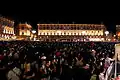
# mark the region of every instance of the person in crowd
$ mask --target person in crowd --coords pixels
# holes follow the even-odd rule
[[[30,62],[26,62],[25,65],[25,69],[23,75],[23,79],[26,80],[34,80],[35,74],[33,70],[32,71]]]
[[[111,58],[114,56],[114,44],[116,43],[97,42],[40,42],[22,41],[12,41],[8,42],[1,42],[0,53],[0,62],[2,62],[0,67],[5,69],[6,73],[9,65],[17,63],[18,64],[22,66],[20,67],[22,78],[26,80],[34,80],[32,79],[40,80],[42,77],[42,80],[62,79],[61,80],[67,79],[71,80],[72,79],[77,80],[83,78],[87,79],[85,80],[90,80],[90,77],[95,74],[99,77],[100,73],[102,76],[102,73],[100,72],[102,67],[105,67],[107,70],[107,66],[108,68],[110,64],[110,61],[114,61],[108,58],[112,57]],[[14,73],[10,70],[14,69],[12,67],[11,69],[7,71],[11,74],[13,74]],[[40,77],[39,79],[34,77],[36,77],[36,76]],[[106,55],[109,55],[109,57],[106,57]],[[10,79],[12,78],[7,78]]]
[[[6,66],[4,64],[3,60],[0,60],[0,79],[7,80],[6,75]]]
[[[21,71],[18,65],[19,64],[11,64],[10,66],[10,70],[8,72],[7,76],[8,80],[20,80],[21,78]]]
[[[107,69],[110,65],[112,60],[113,61],[115,60],[111,58],[110,58],[108,54],[105,60],[105,67],[103,68]]]
[[[103,67],[100,71],[99,78],[99,80],[105,80],[104,72],[105,73],[104,68]]]
[[[120,80],[120,76],[119,74],[115,80]]]

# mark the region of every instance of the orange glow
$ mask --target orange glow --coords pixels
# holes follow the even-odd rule
[[[120,36],[120,31],[118,34],[119,38]]]

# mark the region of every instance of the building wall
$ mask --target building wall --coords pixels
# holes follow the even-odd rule
[[[82,36],[82,35],[87,36],[103,36],[104,35],[103,32],[104,34],[103,30],[38,30],[38,35],[73,35],[73,36],[77,35]]]
[[[117,39],[120,40],[120,25],[116,25],[116,31]]]
[[[32,26],[26,23],[22,23],[24,24],[18,24],[17,28],[16,29],[16,34],[18,39],[20,40],[21,39],[25,39],[30,37],[31,36],[31,32]]]
[[[30,36],[31,34],[31,30],[32,26],[27,24],[19,24],[17,27],[17,32],[16,30],[17,36]]]
[[[83,38],[84,35],[84,38],[88,38],[92,40],[92,39],[97,38],[101,38],[101,40],[105,40],[103,39],[104,37],[104,32],[106,31],[106,27],[104,25],[100,24],[38,24],[38,38],[40,37],[42,39],[46,39],[44,38],[49,39],[49,38],[53,39],[54,38],[58,39],[62,38],[63,39],[70,38],[68,39],[79,38]]]
[[[8,39],[13,39],[14,35],[14,21],[8,20],[7,18],[1,17],[0,18],[0,41],[1,39],[4,40],[8,40],[6,39],[10,40]]]
[[[22,35],[26,36],[30,36],[31,34],[30,30],[20,30],[19,35],[21,36]]]
[[[8,34],[12,34],[13,36],[14,32],[14,28],[12,27],[5,26],[3,29],[3,33]]]

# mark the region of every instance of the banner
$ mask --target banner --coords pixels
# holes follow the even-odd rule
[[[120,61],[120,44],[115,44],[115,71],[114,76],[116,79],[117,75],[117,62]]]
[[[120,62],[120,44],[115,44],[115,58],[117,61],[117,58]]]

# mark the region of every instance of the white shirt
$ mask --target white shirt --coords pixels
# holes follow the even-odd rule
[[[21,74],[21,72],[19,68],[14,68],[14,69],[9,71],[7,75],[8,79],[9,80],[20,80],[19,76],[16,76]]]
[[[99,78],[99,80],[105,80],[104,74],[102,73],[100,73]]]

